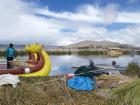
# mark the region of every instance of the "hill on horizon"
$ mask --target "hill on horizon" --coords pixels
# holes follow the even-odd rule
[[[65,48],[77,48],[89,46],[90,48],[90,46],[94,46],[103,48],[114,47],[127,48],[136,48],[138,47],[128,44],[121,44],[117,42],[105,41],[99,41],[85,40],[86,41],[81,41],[77,43],[71,44],[64,47]]]
[[[83,41],[82,41],[68,45],[64,46],[59,46],[55,45],[57,46],[52,45],[54,46],[49,45],[48,47],[48,45],[44,45],[45,48],[50,48],[48,49],[55,48],[65,48],[63,49],[67,48],[65,49],[69,48],[73,48],[76,49],[82,47],[80,48],[85,47],[91,47],[92,46],[93,47],[94,46],[102,48],[114,47],[127,48],[140,48],[140,47],[135,46],[128,44],[121,44],[117,42],[105,41],[95,41],[89,40],[85,40]],[[27,45],[21,44],[14,44],[15,49],[16,48],[20,48],[20,49],[25,47]],[[8,44],[0,44],[0,48],[3,48],[4,49],[8,47],[10,45]]]
[[[22,44],[14,44],[14,47],[17,48],[24,48],[26,46]],[[0,44],[0,48],[5,48],[9,47],[9,44]]]

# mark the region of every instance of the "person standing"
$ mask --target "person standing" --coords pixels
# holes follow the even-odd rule
[[[16,56],[16,52],[14,48],[12,43],[10,43],[9,46],[6,51],[7,63],[7,69],[8,69],[12,68],[11,64],[10,64]]]

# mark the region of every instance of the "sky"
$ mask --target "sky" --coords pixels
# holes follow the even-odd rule
[[[140,8],[139,3],[140,5],[140,0],[0,0],[0,36],[1,34],[0,42],[3,43],[25,44],[32,43],[39,43],[47,45],[57,45],[62,46],[67,45],[85,40],[104,41],[110,41],[140,46]]]

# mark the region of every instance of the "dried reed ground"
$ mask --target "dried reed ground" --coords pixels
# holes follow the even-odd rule
[[[67,90],[65,83],[65,81],[61,80],[54,81],[48,82],[46,81],[52,80],[57,78],[59,77],[39,77],[23,78],[24,77],[20,78],[21,82],[16,88],[12,88],[11,86],[4,86],[0,87],[0,105],[108,105],[107,100],[105,98],[95,95],[95,91],[89,91],[91,92],[83,91],[78,91],[70,89]],[[70,96],[68,95],[70,94]],[[69,91],[69,94],[68,93]]]

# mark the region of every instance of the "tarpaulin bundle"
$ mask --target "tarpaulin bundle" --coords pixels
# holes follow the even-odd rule
[[[90,68],[86,66],[82,66],[80,67],[76,70],[74,74],[79,75],[77,76],[88,77],[92,79],[93,78],[95,74],[94,75],[93,69]]]
[[[94,89],[95,87],[94,88],[95,80],[91,80],[89,77],[75,76],[74,77],[68,80],[67,82],[67,86],[70,88],[76,89],[79,90],[85,90],[90,91]]]

